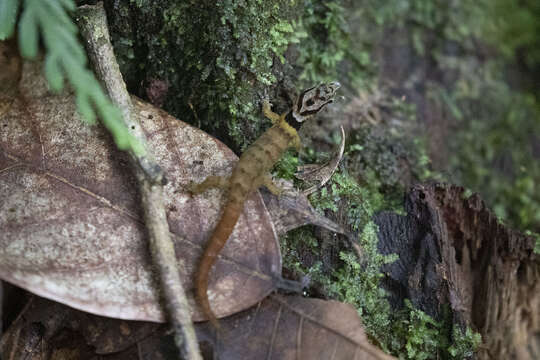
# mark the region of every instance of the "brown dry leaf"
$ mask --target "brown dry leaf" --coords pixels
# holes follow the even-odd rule
[[[126,155],[115,150],[108,134],[99,126],[87,126],[76,113],[73,95],[54,96],[48,93],[45,82],[41,75],[41,64],[24,64],[19,96],[13,103],[10,110],[0,117],[0,266],[0,278],[40,295],[88,312],[116,318],[155,321],[165,320],[158,302],[156,282],[151,273],[150,262],[135,180],[132,176]],[[150,105],[133,99],[150,147],[166,173],[169,183],[165,187],[167,215],[177,255],[182,258],[187,268],[180,269],[184,284],[191,297],[192,280],[199,256],[217,220],[222,204],[222,193],[215,189],[194,198],[183,192],[189,181],[201,181],[209,174],[223,175],[229,172],[237,158],[225,145],[197,129],[187,125]],[[211,306],[219,317],[235,313],[256,303],[273,290],[281,272],[280,252],[272,224],[259,194],[254,194],[248,201],[234,233],[227,243],[212,273],[209,294]],[[193,319],[202,320],[202,315],[196,310]]]
[[[314,209],[304,193],[294,188],[291,182],[284,180],[280,180],[275,182],[283,189],[285,189],[284,193],[279,196],[274,195],[266,190],[262,190],[261,193],[271,217],[277,233],[281,235],[289,231],[307,224],[310,224],[325,228],[330,231],[343,234],[348,236],[348,232],[340,225],[320,214]]]
[[[230,317],[221,321],[223,329],[218,341],[212,328],[206,324],[200,324],[198,335],[200,341],[205,341],[211,344],[217,353],[215,357],[222,360],[231,359],[347,359],[365,360],[372,359],[384,360],[395,359],[373,345],[368,340],[357,312],[351,305],[338,302],[292,296],[288,297],[273,295],[248,311]]]
[[[64,305],[31,294],[29,300],[17,317],[0,339],[0,359],[26,359],[26,356],[39,355],[39,359],[48,358],[44,354],[51,352],[61,352],[65,347],[80,353],[88,352],[90,356],[76,358],[93,358],[97,355],[118,353],[128,349],[138,342],[153,334],[165,325],[154,323],[114,319],[98,316],[75,310]],[[61,339],[67,331],[71,334],[69,339]]]
[[[220,320],[221,330],[217,339],[214,328],[207,323],[197,325],[198,337],[206,359],[284,359],[324,359],[389,360],[394,358],[384,353],[368,341],[357,313],[351,305],[333,301],[274,295],[267,298],[247,311]],[[166,326],[142,322],[114,320],[72,310],[60,304],[35,297],[9,329],[0,342],[0,356],[41,354],[71,350],[87,356],[77,358],[92,358],[96,355],[114,355],[116,359],[169,359],[178,357],[171,333]]]
[[[334,157],[326,163],[321,165],[317,164],[312,164],[299,166],[295,176],[299,179],[309,182],[316,182],[316,184],[303,191],[304,195],[309,195],[325,185],[331,178],[338,166],[343,156],[345,141],[345,134],[343,126],[340,126],[341,134],[341,141]]]

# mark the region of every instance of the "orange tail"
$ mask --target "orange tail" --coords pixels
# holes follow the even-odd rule
[[[220,328],[217,319],[210,306],[207,291],[210,271],[218,255],[231,234],[238,219],[242,211],[243,205],[236,202],[229,201],[223,210],[223,214],[212,235],[206,247],[200,262],[196,278],[197,300],[205,315],[216,328]]]

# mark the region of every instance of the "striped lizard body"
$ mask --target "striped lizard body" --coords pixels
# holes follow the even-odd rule
[[[274,125],[259,137],[241,156],[230,177],[209,176],[204,182],[190,186],[190,191],[195,194],[203,192],[212,187],[220,187],[227,191],[228,198],[221,217],[205,249],[199,264],[195,282],[197,300],[205,316],[218,328],[217,319],[210,306],[207,292],[209,279],[210,271],[218,255],[231,234],[238,219],[243,210],[244,203],[250,194],[262,185],[266,186],[273,194],[279,194],[283,191],[273,184],[269,171],[289,147],[301,148],[301,142],[297,132],[303,122],[318,112],[327,104],[333,101],[334,96],[340,85],[336,81],[307,89],[300,94],[294,103],[292,109],[281,115],[272,112],[268,101],[263,102],[263,112],[265,116],[272,120]]]

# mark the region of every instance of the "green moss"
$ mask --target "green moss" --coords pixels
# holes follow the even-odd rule
[[[336,213],[341,210],[347,213],[348,225],[355,231],[359,232],[358,242],[362,247],[366,263],[361,265],[357,261],[355,255],[349,252],[339,252],[340,265],[337,269],[322,262],[320,247],[310,227],[305,227],[289,233],[282,238],[282,246],[287,255],[284,259],[284,267],[296,273],[305,274],[309,276],[315,288],[319,287],[323,289],[327,296],[353,304],[358,308],[369,334],[378,339],[378,329],[390,326],[390,308],[388,302],[384,299],[385,293],[379,286],[379,281],[382,275],[379,270],[380,266],[396,259],[395,255],[389,256],[380,255],[377,250],[376,226],[371,220],[374,211],[381,209],[384,203],[381,195],[376,192],[370,192],[367,188],[359,186],[350,176],[344,173],[338,172],[333,175],[329,184],[319,192],[311,196],[312,203],[317,210]]]
[[[439,349],[447,343],[447,339],[441,330],[441,323],[435,321],[429,316],[423,312],[414,308],[410,301],[405,300],[405,308],[403,320],[394,324],[394,328],[403,333],[403,338],[407,340],[404,345],[406,352],[406,358],[423,360],[436,358],[439,353]]]
[[[414,181],[439,178],[439,174],[431,170],[431,162],[427,154],[425,140],[418,138],[412,139],[403,131],[392,131],[391,127],[383,130],[370,126],[365,126],[348,134],[349,138],[346,148],[343,163],[353,177],[370,191],[379,194],[383,199],[385,209],[390,209],[399,213],[403,213],[403,198],[404,190]]]
[[[321,2],[319,1],[304,1],[304,9],[303,16],[299,19],[298,28],[303,29],[307,35],[309,34],[299,46],[299,57],[298,62],[303,68],[301,78],[310,82],[329,81],[337,78],[337,66],[344,58],[349,41],[348,33],[344,16],[344,9],[340,1]]]
[[[391,326],[388,330],[397,335],[390,344],[400,359],[454,359],[458,360],[471,358],[481,341],[481,336],[468,328],[463,332],[457,325],[451,325],[451,320],[450,311],[448,307],[444,309],[446,314],[443,320],[438,322],[423,312],[415,308],[410,301],[406,299],[404,308],[395,314]]]
[[[370,60],[368,45],[364,38],[360,41],[352,36],[350,25],[362,21],[362,12],[357,10],[351,3],[345,0],[324,1],[314,0],[303,0],[302,5],[302,13],[295,23],[295,30],[306,35],[296,47],[299,56],[295,62],[301,71],[299,76],[303,83],[310,85],[314,83],[339,79],[340,82],[349,86],[362,86],[374,80],[374,67]]]
[[[283,53],[290,44],[298,42],[302,34],[294,31],[292,21],[297,5],[294,1],[285,0],[270,2],[255,0],[230,0],[215,2],[196,2],[174,1],[156,4],[143,1],[132,2],[125,0],[117,3],[109,12],[115,26],[114,41],[122,70],[127,76],[129,85],[136,88],[154,78],[167,81],[169,95],[163,108],[182,119],[197,125],[219,138],[238,151],[253,141],[269,123],[260,116],[259,95],[281,75],[281,68],[275,63],[284,61]],[[133,26],[133,19],[139,19],[140,24]],[[145,45],[133,47],[133,39],[137,39],[135,43]]]
[[[164,24],[162,34],[164,38],[174,39],[182,52],[176,60],[185,72],[176,76],[180,82],[187,86],[189,93],[182,91],[178,94],[190,98],[203,127],[226,136],[237,147],[243,148],[257,137],[261,131],[261,126],[268,122],[260,122],[258,99],[254,90],[260,91],[277,80],[271,69],[274,54],[281,59],[284,51],[289,43],[298,41],[287,18],[291,3],[287,1],[272,2],[227,0],[214,3],[199,2],[195,3],[176,2],[163,10]],[[191,78],[185,79],[187,73]]]
[[[456,152],[450,164],[454,174],[458,175],[463,183],[474,190],[480,192],[499,218],[519,228],[540,231],[540,195],[533,185],[540,182],[540,164],[533,153],[532,147],[527,147],[533,140],[532,135],[540,133],[540,123],[530,120],[540,117],[539,107],[531,104],[533,100],[510,90],[500,79],[498,83],[483,83],[481,94],[460,94],[456,91],[452,93],[452,100],[459,105],[464,114],[460,120],[463,129],[455,134],[453,145]],[[491,72],[485,76],[493,77]]]
[[[289,233],[281,239],[284,251],[287,255],[284,259],[284,267],[296,274],[308,275],[312,282],[311,292],[352,304],[357,308],[369,336],[384,349],[402,359],[462,359],[470,357],[478,343],[479,335],[468,329],[463,333],[456,328],[452,331],[451,320],[449,316],[443,322],[437,322],[423,312],[417,309],[407,300],[402,310],[394,312],[386,298],[386,293],[380,286],[380,280],[385,276],[380,271],[381,266],[396,260],[398,255],[381,255],[378,251],[377,227],[371,219],[375,212],[388,208],[393,205],[380,191],[380,182],[372,179],[362,186],[344,171],[338,171],[333,176],[330,182],[319,192],[310,197],[315,208],[328,214],[346,214],[347,225],[358,235],[357,243],[362,249],[360,256],[349,251],[339,251],[339,264],[330,266],[325,260],[326,252],[321,249],[311,227],[305,227]]]
[[[344,8],[345,1],[297,0],[283,0],[272,2],[256,0],[229,0],[217,2],[188,2],[177,0],[156,4],[146,1],[121,0],[108,5],[108,14],[111,19],[113,39],[121,68],[130,88],[139,90],[134,93],[145,92],[149,82],[162,79],[168,83],[167,100],[163,108],[183,120],[199,126],[239,152],[255,140],[270,123],[260,115],[259,96],[278,80],[296,79],[299,74],[304,81],[299,88],[324,80],[338,80],[347,82],[366,77],[365,68],[369,63],[368,53],[361,43],[352,43],[347,24],[348,13]],[[346,69],[337,70],[347,62]]]
[[[540,118],[540,103],[538,98],[527,90],[513,87],[508,84],[508,69],[516,68],[516,64],[503,56],[496,56],[486,59],[481,59],[482,55],[469,54],[456,56],[445,54],[437,49],[434,53],[442,70],[455,75],[455,81],[445,88],[437,84],[432,84],[427,95],[451,116],[456,130],[448,142],[452,156],[445,171],[453,176],[454,181],[480,193],[499,218],[511,226],[524,230],[540,231],[540,195],[535,186],[540,180],[540,163],[534,148],[538,138],[535,134],[540,134],[540,122],[533,120]],[[483,20],[484,24],[479,34],[463,31],[462,37],[454,36],[455,40],[462,48],[474,50],[470,44],[471,39],[463,35],[478,35],[488,40],[498,32],[493,29],[497,16],[487,12],[493,16]],[[476,20],[464,16],[461,23],[462,27],[476,27]],[[497,0],[497,3],[505,3],[505,0]]]
[[[473,331],[469,328],[463,331],[455,325],[452,330],[453,338],[453,344],[447,348],[451,359],[463,359],[472,357],[474,354],[474,350],[480,345],[482,340],[480,334]]]
[[[367,2],[364,7],[367,15],[379,25],[402,29],[410,36],[409,40],[419,59],[433,63],[434,74],[443,74],[445,79],[432,79],[420,85],[427,87],[426,97],[437,103],[452,132],[447,141],[451,157],[445,168],[438,169],[454,182],[480,193],[501,220],[522,230],[540,231],[540,195],[534,185],[540,182],[540,164],[535,146],[540,130],[540,104],[538,96],[538,83],[534,76],[540,64],[539,27],[540,7],[538,1],[486,0],[465,0],[456,5],[443,0],[415,0],[409,1]],[[437,176],[428,171],[421,178]]]
[[[363,320],[365,328],[368,334],[379,342],[384,349],[389,350],[387,345],[392,336],[387,330],[391,327],[393,320],[390,306],[385,297],[386,293],[380,286],[379,282],[383,276],[379,269],[383,264],[395,261],[397,255],[387,256],[380,255],[377,250],[376,224],[369,222],[364,228],[359,237],[358,241],[362,248],[365,264],[358,263],[356,255],[349,252],[340,252],[340,258],[342,262],[342,266],[336,269],[328,276],[320,280],[328,294],[333,298],[349,303],[355,306]]]
[[[401,28],[407,25],[411,37],[414,49],[421,55],[427,55],[435,49],[426,46],[435,33],[440,37],[453,41],[457,41],[459,45],[472,49],[478,45],[474,40],[479,39],[497,49],[508,58],[513,58],[517,52],[523,53],[523,61],[532,69],[540,64],[540,47],[538,34],[540,29],[540,6],[536,0],[527,0],[518,2],[511,0],[464,0],[455,5],[444,0],[379,1],[369,0],[364,2],[363,7],[366,14],[366,18],[370,18],[381,27],[385,26]]]
[[[317,282],[324,277],[322,270],[322,262],[320,261],[321,251],[319,246],[319,242],[314,235],[311,227],[308,226],[296,229],[289,232],[280,238],[280,245],[282,252],[288,254],[282,258],[284,268],[298,276],[307,276]],[[310,259],[306,260],[305,255],[306,252],[312,255]]]
[[[296,179],[294,175],[296,172],[299,164],[299,160],[297,156],[295,151],[291,149],[286,152],[279,161],[274,167],[273,173],[276,177],[289,180],[294,180]]]
[[[540,66],[540,38],[538,35],[540,32],[540,4],[534,0],[526,0],[517,2],[510,0],[502,0],[488,1],[486,0],[482,10],[489,15],[482,30],[482,34],[490,45],[497,47],[501,53],[509,59],[513,59],[516,55],[520,54],[521,60],[531,69]]]
[[[398,255],[380,255],[377,250],[376,224],[369,222],[365,226],[357,242],[362,246],[364,263],[360,264],[355,254],[348,252],[340,252],[341,266],[329,273],[317,256],[321,253],[316,239],[309,228],[298,229],[282,238],[282,245],[289,254],[284,266],[293,272],[309,276],[315,287],[322,287],[326,296],[352,304],[357,308],[369,336],[385,350],[401,359],[464,359],[470,357],[480,342],[480,335],[468,328],[464,333],[457,327],[452,327],[450,317],[442,322],[436,322],[429,316],[416,308],[406,299],[404,309],[396,312],[392,310],[387,300],[385,291],[380,288],[379,282],[384,275],[378,271],[381,265],[394,261]],[[301,253],[311,249],[313,256],[307,264]]]
[[[340,205],[344,206],[347,214],[348,224],[355,231],[360,231],[364,226],[370,222],[375,211],[381,210],[386,207],[385,199],[377,190],[377,183],[372,181],[366,186],[360,186],[352,177],[345,173],[341,172],[336,172],[332,177],[331,182],[319,192],[313,194],[310,199],[315,208],[322,211],[327,210],[337,212]]]
[[[525,234],[529,236],[532,236],[535,240],[535,244],[534,251],[536,254],[540,254],[540,235],[539,233],[535,233],[530,231],[526,231]]]

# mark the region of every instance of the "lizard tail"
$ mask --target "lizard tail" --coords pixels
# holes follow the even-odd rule
[[[243,208],[243,204],[235,201],[229,201],[223,210],[223,214],[212,235],[208,242],[201,259],[199,265],[196,278],[196,291],[198,303],[202,309],[204,314],[218,330],[219,326],[217,319],[210,306],[207,292],[209,279],[210,270],[215,262],[218,255],[231,234]]]

